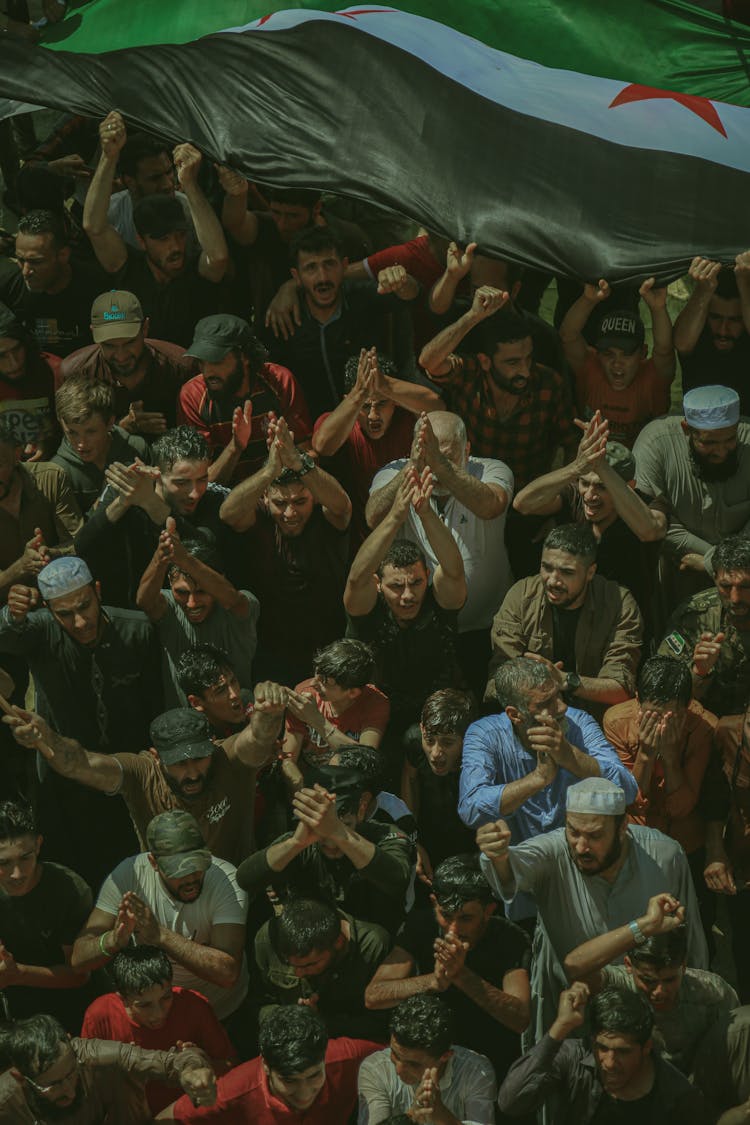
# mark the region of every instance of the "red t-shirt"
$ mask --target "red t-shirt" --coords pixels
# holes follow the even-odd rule
[[[362,731],[369,728],[384,731],[390,715],[390,704],[386,696],[373,685],[366,685],[352,704],[341,715],[334,715],[330,702],[323,700],[313,686],[313,678],[302,681],[296,686],[295,691],[312,695],[321,713],[339,730],[354,742],[358,742]],[[320,765],[327,761],[332,752],[327,742],[321,740],[318,734],[297,718],[288,714],[286,724],[288,731],[305,734],[301,749],[301,757],[310,765]]]
[[[347,1122],[358,1101],[357,1080],[360,1062],[375,1051],[382,1050],[382,1044],[357,1039],[340,1038],[329,1040],[325,1058],[326,1076],[325,1083],[313,1105],[305,1111],[293,1110],[270,1091],[261,1057],[240,1065],[218,1081],[218,1096],[214,1106],[195,1108],[187,1096],[180,1097],[173,1110],[174,1119],[184,1125],[200,1122],[222,1125],[334,1125]]]
[[[38,358],[31,356],[27,348],[27,373],[21,380],[0,379],[0,417],[8,421],[17,436],[24,444],[40,444],[56,431],[54,400],[57,378],[61,360],[58,356],[44,352],[39,353]],[[54,452],[54,446],[50,446],[49,456]]]
[[[355,515],[363,516],[373,478],[378,471],[392,461],[409,456],[414,436],[414,428],[417,416],[405,409],[397,406],[387,429],[380,438],[374,440],[367,435],[357,419],[349,436],[339,451],[346,459],[346,485],[352,502]],[[316,420],[314,428],[315,433],[330,413],[324,413]]]
[[[653,359],[643,360],[633,382],[625,390],[615,390],[607,381],[598,353],[592,347],[589,351],[583,370],[575,376],[577,405],[583,417],[589,420],[598,408],[609,422],[610,439],[631,448],[641,429],[651,420],[668,412],[670,404],[670,380],[664,378],[657,373]]]
[[[92,1038],[130,1043],[149,1050],[168,1050],[180,1040],[193,1043],[207,1053],[211,1059],[231,1060],[237,1057],[235,1049],[207,999],[195,991],[174,986],[174,1001],[165,1025],[158,1029],[148,1029],[133,1023],[126,1014],[123,1002],[118,993],[109,993],[97,998],[86,1010],[80,1038]],[[145,1087],[149,1108],[154,1116],[167,1106],[172,1104],[180,1094],[180,1089],[171,1084],[149,1081]]]

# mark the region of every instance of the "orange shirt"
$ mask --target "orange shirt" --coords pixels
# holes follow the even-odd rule
[[[632,383],[626,389],[617,390],[610,386],[596,349],[590,348],[583,369],[575,376],[577,405],[582,418],[590,419],[598,408],[610,424],[610,439],[631,448],[639,432],[647,422],[668,412],[670,404],[670,380],[664,378],[657,373],[654,361],[650,358],[642,362]]]

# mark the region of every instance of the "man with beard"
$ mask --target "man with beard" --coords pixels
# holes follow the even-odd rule
[[[188,381],[179,392],[179,420],[197,429],[207,440],[214,460],[209,468],[209,480],[227,484],[239,482],[262,467],[266,456],[266,434],[270,417],[284,417],[297,445],[304,446],[310,437],[311,425],[304,396],[293,374],[287,368],[265,362],[267,351],[253,335],[247,322],[233,315],[223,314],[203,318],[196,326],[193,340],[186,354],[200,361],[201,373]]]
[[[480,827],[477,837],[483,871],[494,891],[509,905],[519,893],[533,893],[540,915],[534,940],[532,996],[536,998],[537,1039],[552,1022],[560,991],[568,985],[562,962],[570,949],[643,915],[652,896],[667,892],[685,906],[688,929],[688,964],[697,968],[707,968],[707,950],[689,867],[680,845],[657,830],[627,823],[625,791],[604,777],[590,777],[571,786],[566,793],[566,825],[511,846],[512,831],[503,818]]]
[[[78,971],[91,970],[105,963],[132,942],[163,950],[173,964],[175,984],[205,994],[219,1019],[226,1020],[238,1009],[247,994],[248,972],[244,951],[247,898],[237,885],[235,866],[210,854],[195,818],[188,812],[177,808],[155,816],[147,827],[147,851],[123,860],[102,884],[94,908],[74,944],[70,965]]]
[[[147,195],[136,203],[133,210],[133,220],[142,250],[132,249],[110,223],[107,214],[111,190],[119,156],[127,138],[124,120],[118,112],[112,111],[100,125],[101,156],[85,199],[83,225],[99,262],[106,273],[115,276],[117,288],[134,293],[138,298],[157,338],[186,346],[198,319],[216,310],[220,296],[218,286],[225,275],[230,259],[221,225],[197,181],[202,155],[190,144],[177,145],[173,154],[180,185],[187,200],[201,252],[197,258],[186,253],[188,221],[179,200],[164,194]]]
[[[713,552],[714,588],[695,595],[677,607],[666,627],[666,634],[658,649],[659,655],[675,657],[691,668],[694,698],[719,717],[743,713],[750,697],[750,657],[747,650],[750,637],[750,538],[736,534],[723,540]]]
[[[485,695],[486,701],[495,700],[494,669],[509,659],[525,655],[545,663],[565,696],[578,702],[595,717],[601,717],[606,707],[630,698],[634,694],[635,674],[641,656],[642,618],[632,595],[622,587],[596,574],[597,543],[588,525],[569,524],[554,528],[544,540],[540,574],[518,581],[508,593],[492,624],[493,653]]]
[[[106,755],[88,752],[79,742],[56,733],[37,715],[17,708],[3,720],[12,728],[15,739],[24,747],[37,747],[52,770],[66,778],[110,796],[123,795],[142,848],[147,848],[147,828],[153,817],[166,810],[177,808],[192,812],[212,853],[237,865],[254,849],[253,831],[255,778],[259,769],[271,759],[287,700],[286,689],[272,683],[261,683],[255,686],[253,715],[244,729],[224,739],[212,739],[206,716],[191,708],[174,709],[161,714],[150,724],[151,748],[141,754],[125,753]]]
[[[637,487],[647,495],[664,497],[671,506],[670,524],[664,543],[664,554],[674,586],[668,610],[685,597],[709,586],[713,570],[712,553],[717,543],[727,536],[741,532],[750,522],[750,424],[740,420],[740,400],[736,391],[722,386],[705,386],[689,391],[683,398],[684,418],[668,417],[655,420],[644,428],[634,446]]]
[[[120,290],[112,290],[98,295],[91,308],[91,331],[94,343],[78,350],[67,357],[60,367],[61,380],[80,374],[92,379],[104,380],[113,387],[117,424],[122,430],[143,435],[151,441],[175,424],[178,393],[181,385],[194,369],[177,345],[148,338],[149,323],[135,294]]]
[[[4,1065],[10,1066],[0,1078],[0,1121],[5,1125],[98,1125],[105,1121],[114,1125],[148,1125],[152,1118],[145,1099],[144,1084],[150,1080],[166,1081],[181,1087],[195,1105],[213,1105],[216,1097],[215,1076],[207,1056],[192,1045],[168,1051],[151,1051],[129,1044],[70,1038],[60,1024],[49,1015],[37,1015],[5,1027],[2,1039]]]

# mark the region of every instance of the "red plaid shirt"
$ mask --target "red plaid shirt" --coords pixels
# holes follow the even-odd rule
[[[538,364],[534,366],[531,380],[525,393],[519,397],[516,409],[510,417],[501,420],[497,415],[489,378],[472,357],[453,356],[453,371],[445,375],[431,376],[435,383],[446,388],[449,408],[464,419],[473,456],[499,459],[506,463],[514,472],[516,492],[537,477],[549,471],[556,451],[562,445],[567,460],[577,447],[580,435],[574,426],[572,402],[565,381],[556,371]]]

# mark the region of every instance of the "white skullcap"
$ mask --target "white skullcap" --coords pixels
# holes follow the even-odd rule
[[[740,418],[740,397],[734,389],[718,385],[693,388],[685,394],[683,400],[683,411],[687,424],[696,430],[714,430],[735,425]]]
[[[51,561],[40,571],[37,581],[40,594],[45,601],[70,594],[85,586],[93,584],[93,578],[87,565],[81,558],[70,556],[64,556]]]
[[[583,814],[615,816],[624,814],[626,807],[626,800],[624,790],[613,782],[601,777],[589,777],[568,788],[566,799],[566,808],[568,812]]]

